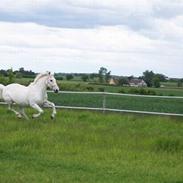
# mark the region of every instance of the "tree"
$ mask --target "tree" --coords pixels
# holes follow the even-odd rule
[[[90,79],[93,80],[98,77],[98,74],[96,73],[91,73],[89,76]]]
[[[111,71],[108,71],[105,67],[101,67],[99,70],[98,75],[100,84],[101,83],[107,83],[111,77]]]
[[[12,68],[7,71],[8,75],[8,82],[10,83],[14,82],[14,76],[15,78]]]
[[[21,67],[20,69],[19,67],[19,72],[22,73],[26,72],[25,71],[23,67]]]
[[[0,74],[0,83],[2,84],[6,84],[6,80],[3,74]]]
[[[146,83],[148,87],[152,87],[153,86],[157,88],[160,87],[160,82],[162,82],[166,81],[166,76],[165,76],[162,74],[157,73],[159,74],[152,73],[154,72],[152,71],[145,70],[147,71],[143,72],[143,74],[142,78]]]
[[[67,80],[70,80],[74,78],[72,74],[67,74],[66,77]]]
[[[88,81],[89,77],[87,74],[83,74],[81,77],[81,78],[84,82]]]
[[[102,66],[99,70],[98,77],[99,75],[99,81],[100,83],[104,83],[104,78],[107,71],[107,69],[103,67]]]
[[[125,85],[126,84],[127,86],[128,82],[128,78],[124,77],[120,77],[118,80],[118,84],[121,86]]]
[[[159,77],[160,82],[165,82],[166,80],[166,76],[162,74],[156,73],[158,74],[155,74],[158,79]]]
[[[0,72],[0,74],[7,77],[8,75],[6,70],[1,69]]]
[[[14,72],[19,73],[23,76],[22,77],[30,78],[34,78],[36,74],[32,71],[30,69],[29,71],[24,69],[22,66],[20,69],[19,67],[19,70]]]
[[[177,82],[177,86],[180,87],[182,87],[183,85],[183,79],[179,79]]]
[[[158,76],[154,76],[153,79],[152,83],[153,81],[153,86],[157,88],[161,87],[160,86],[160,78]]]
[[[143,79],[146,83],[148,87],[152,87],[153,85],[153,79],[155,75],[153,72],[154,71],[150,71],[146,70],[147,71],[143,72]]]
[[[130,80],[134,79],[134,76],[132,75],[128,77],[128,80]]]

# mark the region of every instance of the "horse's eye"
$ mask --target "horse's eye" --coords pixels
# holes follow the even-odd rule
[[[50,80],[50,82],[53,82],[53,80]]]

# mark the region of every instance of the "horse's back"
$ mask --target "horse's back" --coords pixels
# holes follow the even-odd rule
[[[27,99],[28,88],[25,86],[15,83],[11,84],[10,84],[5,87],[3,91],[3,99],[6,101],[14,102],[18,104],[26,105],[27,101],[26,99]]]
[[[27,89],[27,87],[23,85],[15,83],[14,83],[7,85],[5,89],[6,90],[12,91],[12,93],[18,92],[22,92],[21,93],[26,91]]]

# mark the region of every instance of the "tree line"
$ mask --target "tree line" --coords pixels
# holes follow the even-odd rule
[[[117,85],[121,86],[125,85],[129,85],[129,81],[137,77],[131,76],[126,77],[124,76],[117,76],[111,75],[111,71],[104,67],[100,67],[97,73],[55,73],[55,76],[57,80],[72,80],[78,78],[80,78],[77,80],[81,80],[85,82],[93,82],[101,84],[109,84],[110,79],[114,79]],[[36,73],[31,70],[26,70],[22,67],[17,70],[13,71],[13,69],[3,70],[2,68],[0,71],[0,82],[3,83],[10,83],[14,82],[15,78],[33,78],[35,77],[37,73]],[[157,88],[161,86],[161,82],[165,82],[168,81],[168,77],[163,74],[157,73],[152,72],[154,71],[145,70],[142,75],[137,78],[138,79],[144,80],[147,85],[147,87],[157,87]],[[176,82],[178,87],[182,87],[183,85],[183,78],[179,79],[175,78],[176,79],[169,79],[169,81]]]

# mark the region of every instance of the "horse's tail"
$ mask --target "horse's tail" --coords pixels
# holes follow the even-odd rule
[[[6,87],[4,85],[0,84],[0,100],[3,99],[2,95],[3,89]]]

